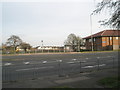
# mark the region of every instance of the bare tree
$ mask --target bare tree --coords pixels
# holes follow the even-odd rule
[[[22,41],[19,37],[19,36],[12,35],[11,37],[7,39],[7,43],[6,41],[7,46],[10,46],[14,48],[14,52],[15,54],[16,47],[20,45],[22,42]]]
[[[72,34],[68,35],[68,36],[66,40],[65,39],[64,45],[68,45],[71,46],[74,51],[80,51],[80,47],[82,43],[82,38],[79,38],[81,37],[74,35],[76,34]]]
[[[102,25],[112,26],[113,28],[120,29],[120,0],[102,0],[99,4],[98,2],[97,9],[92,12],[95,13],[99,13],[104,10],[106,9],[106,11],[108,11],[111,16],[109,19],[106,19],[98,22],[102,23]]]

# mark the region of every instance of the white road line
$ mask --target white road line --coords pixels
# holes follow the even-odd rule
[[[58,62],[62,62],[64,60],[55,60]]]
[[[102,64],[100,65],[98,66],[105,66],[107,64]],[[94,67],[97,67],[98,65],[94,65]]]
[[[75,62],[79,62],[84,63],[88,61],[77,61]]]
[[[51,68],[55,68],[52,66],[48,66],[50,67],[43,67],[35,68],[31,68],[21,69],[15,70],[18,71],[22,71],[35,70],[40,69]]]
[[[48,62],[46,61],[41,62],[44,64]]]
[[[75,62],[65,62],[67,63],[71,63],[71,64]]]
[[[98,65],[101,66],[105,66],[107,64],[100,64],[102,65]]]
[[[31,62],[22,62],[25,64],[29,64]]]
[[[78,59],[73,59],[71,60],[76,61]]]
[[[62,60],[59,60],[59,62],[62,62]]]
[[[95,65],[91,66],[86,66],[81,68],[90,68],[99,67],[97,66],[99,65]],[[101,65],[98,66],[104,66],[107,64],[101,64]]]
[[[6,63],[3,65],[7,66],[12,65],[12,63]]]
[[[100,57],[97,57],[98,60]]]
[[[95,66],[84,66],[86,67],[81,67],[84,68],[93,68]]]
[[[48,61],[50,62],[46,61],[41,61],[43,62],[39,61],[41,62],[32,62],[28,64],[39,64],[44,63],[42,64],[49,63],[54,63],[58,61]]]

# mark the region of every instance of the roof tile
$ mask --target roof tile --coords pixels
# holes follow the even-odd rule
[[[120,30],[104,30],[102,31],[97,33],[86,37],[82,39],[88,39],[92,37],[96,37],[109,36],[120,36]]]

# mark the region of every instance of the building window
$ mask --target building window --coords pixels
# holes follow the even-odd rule
[[[110,40],[112,40],[112,37],[110,37]]]
[[[102,43],[106,43],[106,41],[102,41]]]
[[[90,42],[93,40],[89,39],[89,43]]]
[[[115,38],[118,40],[118,37]]]
[[[83,39],[83,42],[86,42],[86,39]]]

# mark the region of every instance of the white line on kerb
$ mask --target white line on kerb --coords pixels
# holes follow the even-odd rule
[[[18,71],[22,71],[33,70],[42,69],[49,68],[53,68],[53,66],[48,66],[50,67],[45,67],[35,68],[31,68],[21,69],[15,70]]]

